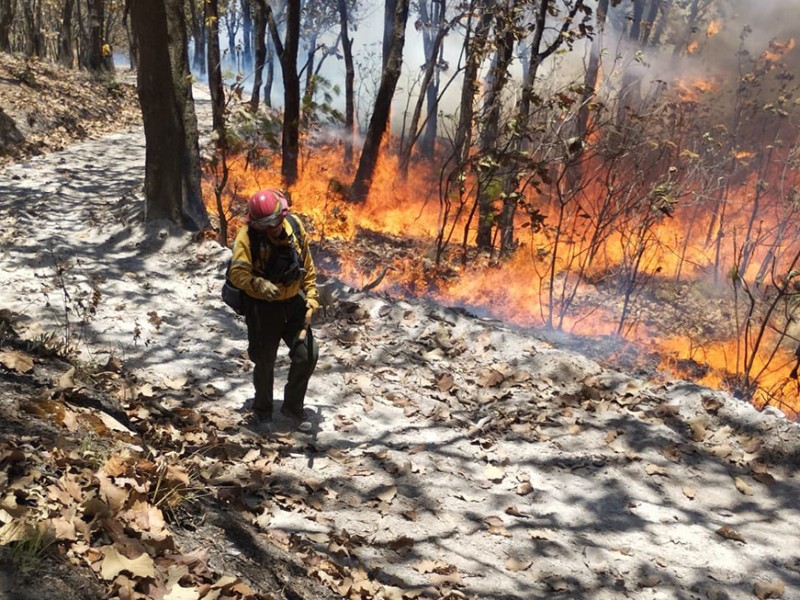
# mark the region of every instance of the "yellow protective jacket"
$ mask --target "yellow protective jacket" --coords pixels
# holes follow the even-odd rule
[[[319,296],[316,284],[316,272],[308,245],[307,237],[300,221],[295,217],[294,221],[300,230],[293,233],[289,218],[283,220],[283,229],[285,236],[266,236],[270,243],[259,243],[260,257],[253,258],[248,225],[241,227],[235,239],[229,276],[232,284],[253,298],[265,300],[255,289],[253,285],[255,279],[267,263],[270,253],[270,245],[283,245],[294,244],[302,262],[305,274],[301,279],[287,285],[275,283],[279,290],[279,296],[270,300],[277,301],[290,299],[302,291],[306,298],[306,305],[315,309],[319,307]],[[302,249],[300,241],[303,240]]]

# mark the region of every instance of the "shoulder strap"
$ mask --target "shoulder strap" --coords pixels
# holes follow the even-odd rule
[[[251,229],[248,229],[248,233],[250,244],[251,258],[253,265],[253,269],[257,271],[256,266],[256,261],[260,260],[260,254],[262,242],[262,238]]]
[[[299,248],[299,252],[304,259],[305,251],[305,240],[302,227],[298,220],[297,216],[291,213],[290,213],[285,216],[290,225],[292,230],[292,235],[297,237]]]

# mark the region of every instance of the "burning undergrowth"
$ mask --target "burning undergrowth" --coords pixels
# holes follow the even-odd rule
[[[349,202],[346,182],[352,181],[352,167],[343,164],[339,145],[318,145],[302,156],[300,179],[290,190],[294,209],[305,217],[321,270],[356,288],[427,299],[544,332],[563,332],[587,347],[601,348],[615,365],[655,374],[658,369],[714,387],[724,388],[760,407],[772,403],[794,417],[800,407],[796,349],[800,343],[800,176],[796,175],[800,146],[790,121],[798,104],[792,77],[782,59],[793,54],[794,42],[773,40],[763,52],[741,55],[740,79],[731,86],[715,75],[677,79],[621,122],[617,106],[597,104],[582,144],[564,136],[579,110],[577,102],[557,102],[542,110],[538,146],[532,146],[517,178],[513,247],[501,247],[508,194],[498,192],[488,203],[494,237],[489,248],[478,246],[476,197],[495,188],[520,157],[472,156],[455,186],[444,156],[416,163],[405,174],[396,155],[396,140],[388,139],[366,202]],[[259,170],[243,158],[231,160],[227,218],[235,225],[247,197],[259,187],[281,187],[277,156],[270,156]]]

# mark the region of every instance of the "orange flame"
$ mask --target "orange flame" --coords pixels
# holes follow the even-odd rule
[[[711,264],[735,265],[734,249],[725,246],[717,260],[715,239],[752,223],[752,198],[762,179],[771,179],[769,172],[742,178],[726,199],[725,221],[721,224],[711,204],[677,202],[675,207],[657,201],[663,198],[644,189],[640,195],[651,202],[635,209],[633,217],[646,225],[638,229],[634,221],[627,231],[606,232],[592,259],[581,267],[599,218],[609,209],[600,203],[606,194],[601,175],[580,193],[573,211],[562,225],[558,223],[560,207],[554,194],[528,198],[547,216],[544,230],[519,229],[520,247],[510,258],[491,265],[486,258],[474,258],[474,222],[465,241],[471,258],[462,265],[460,244],[472,203],[468,202],[456,222],[452,218],[460,201],[457,195],[446,198],[452,207],[447,229],[456,232],[442,267],[436,268],[432,249],[442,221],[443,203],[438,194],[438,173],[435,168],[416,167],[400,178],[398,160],[386,152],[381,156],[368,199],[361,205],[347,202],[347,185],[353,173],[342,164],[340,147],[317,147],[301,160],[300,179],[291,191],[294,209],[305,216],[310,236],[322,248],[335,243],[338,248],[334,276],[361,288],[384,268],[389,268],[378,289],[395,294],[421,295],[445,304],[477,309],[522,326],[550,324],[576,334],[605,335],[617,332],[621,302],[617,298],[591,305],[576,301],[562,317],[553,295],[575,293],[575,298],[598,297],[598,282],[617,277],[636,259],[644,275],[656,281],[705,277]],[[642,320],[635,331],[638,338],[649,341],[664,358],[662,367],[712,386],[731,386],[732,374],[742,371],[742,350],[733,338],[699,344],[687,336],[668,336],[644,325]],[[789,415],[800,410],[800,396],[789,377],[792,353],[782,346],[774,360],[760,353],[752,363],[751,375],[765,370],[755,405],[780,404]],[[279,160],[275,157],[269,170],[251,171],[240,157],[233,159],[225,202],[241,208],[245,199],[259,188],[280,187]],[[712,78],[677,82],[679,97],[698,99],[720,87]],[[766,250],[756,248],[743,276],[752,282],[770,258]],[[769,232],[781,223],[781,212],[774,210],[760,213],[758,226]],[[759,160],[753,151],[738,148],[731,154],[742,162]],[[769,250],[777,252],[800,245],[800,240],[781,239]],[[368,232],[381,232],[379,240],[400,239],[383,250]],[[210,212],[215,213],[213,188],[207,182],[205,190]],[[637,241],[635,232],[645,229],[652,238]],[[349,245],[358,245],[360,250],[348,251]],[[788,186],[800,186],[800,177]]]
[[[761,58],[768,63],[776,63],[783,59],[789,52],[795,48],[796,42],[794,38],[791,38],[783,42],[776,40],[772,40],[769,45],[769,48],[762,53]]]
[[[723,23],[721,19],[717,19],[711,21],[708,26],[706,32],[707,37],[710,38],[715,36],[721,31],[723,27]]]
[[[678,96],[683,102],[698,102],[703,95],[717,92],[721,86],[716,80],[712,79],[695,78],[690,80],[678,80],[676,84]]]

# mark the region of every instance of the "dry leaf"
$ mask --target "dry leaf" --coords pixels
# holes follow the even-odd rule
[[[523,496],[530,494],[533,490],[533,487],[530,482],[524,482],[517,486],[516,491],[517,494]]]
[[[0,364],[4,365],[7,368],[22,373],[26,373],[33,369],[34,365],[34,361],[29,355],[16,351],[0,351]]]
[[[658,586],[661,583],[662,579],[659,575],[652,575],[650,576],[639,579],[638,586],[644,588],[650,588]]]
[[[23,541],[34,539],[36,532],[35,528],[29,523],[24,522],[19,519],[11,521],[0,527],[0,546],[6,545],[12,542]]]
[[[765,472],[763,473],[754,473],[753,478],[759,482],[765,485],[770,486],[776,484],[776,479],[770,474]]]
[[[736,477],[734,481],[736,489],[742,494],[748,496],[753,494],[753,490],[751,486],[745,481],[741,477]]]
[[[737,531],[728,526],[723,526],[716,530],[717,534],[724,538],[741,542],[746,543],[746,541],[743,535]]]
[[[667,446],[662,449],[661,453],[664,457],[673,462],[679,462],[682,455],[680,448],[676,445],[672,444]]]
[[[112,580],[123,571],[126,571],[132,575],[138,577],[155,577],[155,566],[153,560],[147,553],[143,553],[135,559],[130,559],[120,554],[114,546],[106,548],[104,557],[101,568],[101,576],[106,580]]]
[[[447,392],[451,390],[454,384],[454,379],[453,375],[449,373],[445,373],[438,379],[437,384],[438,389],[442,392]]]
[[[479,386],[484,388],[489,387],[494,387],[502,384],[506,377],[498,370],[490,368],[482,371],[478,378],[478,382]]]
[[[696,497],[696,492],[694,488],[690,486],[686,485],[688,486],[683,486],[682,490],[685,496],[690,499],[692,500]]]
[[[414,569],[423,574],[435,572],[437,568],[438,561],[436,561],[429,559],[423,559],[417,563],[414,567]]]
[[[452,571],[454,572],[441,574],[437,573],[433,574],[430,579],[430,583],[435,586],[452,585],[462,585],[461,573],[456,570]]]
[[[501,482],[505,477],[505,470],[501,468],[494,465],[488,465],[484,471],[484,476],[490,481],[497,483]]]
[[[484,522],[491,527],[501,527],[505,525],[501,517],[495,516],[490,516],[485,518],[484,517]]]
[[[660,466],[653,464],[646,464],[645,470],[647,474],[653,476],[657,475],[661,476],[668,477],[668,474],[664,468]]]
[[[164,386],[168,389],[175,390],[175,391],[180,390],[187,384],[188,380],[187,376],[182,376],[170,377],[166,375],[162,377],[162,382]]]
[[[785,586],[783,582],[779,580],[774,580],[770,582],[755,582],[754,587],[754,594],[761,600],[773,598],[782,598],[785,591]]]
[[[508,571],[514,572],[518,572],[526,570],[532,565],[532,561],[528,560],[524,561],[513,558],[509,558],[507,561],[505,566]]]
[[[426,361],[433,362],[431,361],[441,360],[445,358],[444,352],[440,348],[436,348],[432,350],[422,354],[421,357]]]
[[[563,592],[569,590],[569,585],[567,581],[560,577],[549,577],[545,583],[552,591],[557,592]]]
[[[692,434],[692,439],[696,442],[700,442],[704,440],[707,434],[706,426],[706,422],[704,418],[700,417],[690,420],[689,424],[691,428]]]
[[[387,546],[399,554],[404,554],[410,551],[413,547],[415,543],[413,539],[407,536],[401,536],[401,537],[391,541],[387,542]]]
[[[721,403],[718,399],[710,397],[705,397],[707,398],[703,398],[702,403],[705,410],[710,413],[716,413],[719,409],[721,407]]]
[[[396,497],[397,493],[397,487],[393,485],[388,487],[379,488],[376,493],[375,497],[383,502],[390,503]]]
[[[198,588],[194,587],[183,587],[177,584],[175,584],[164,597],[164,600],[197,600],[201,597]]]
[[[76,367],[72,366],[64,373],[59,377],[57,384],[59,388],[63,390],[70,389],[75,387],[74,376],[76,371]]]

